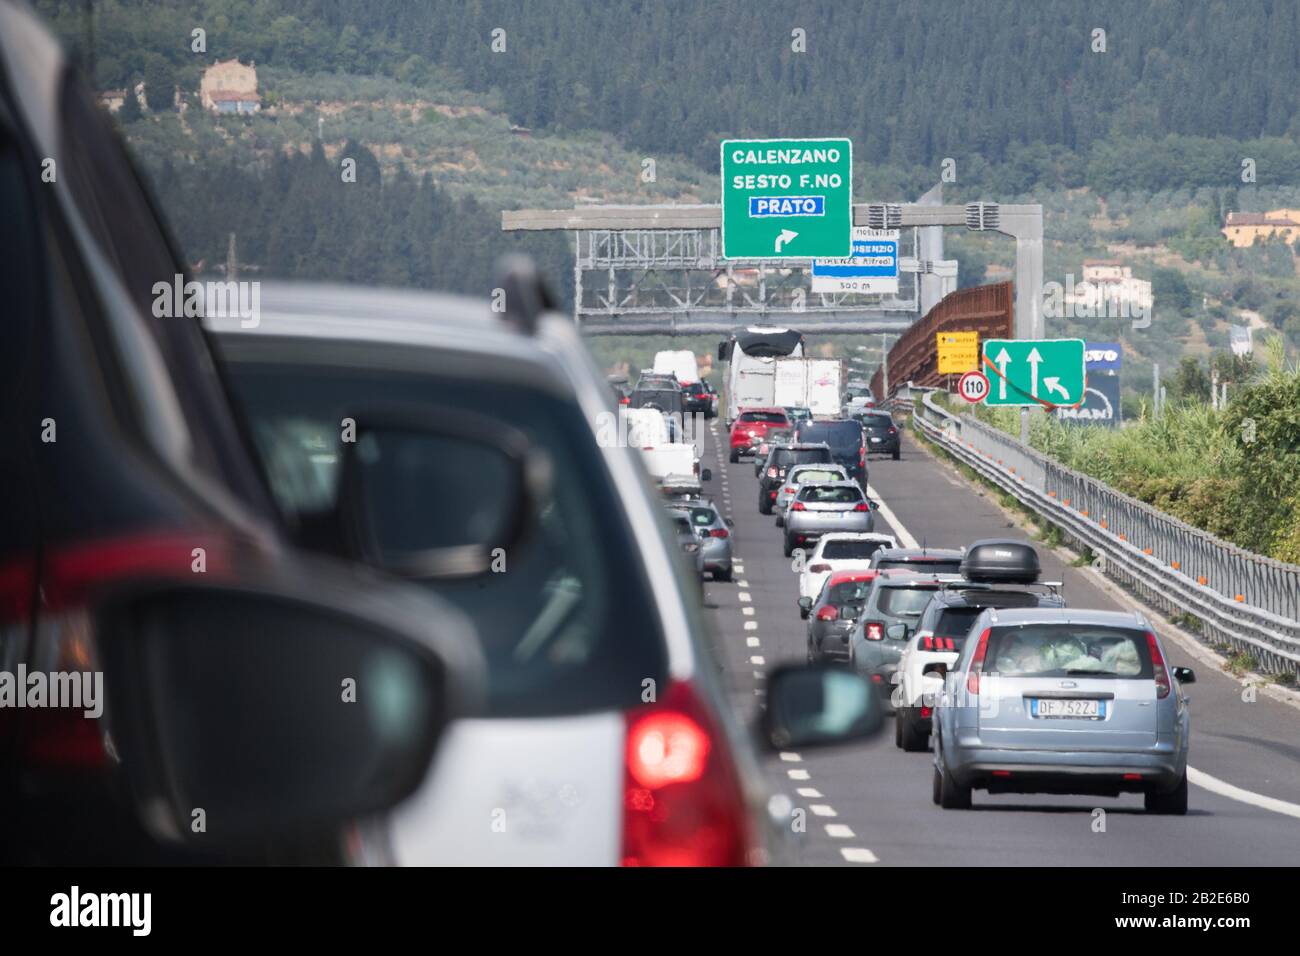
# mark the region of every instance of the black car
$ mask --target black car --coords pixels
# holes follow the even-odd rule
[[[829,446],[835,462],[845,467],[850,478],[856,481],[865,488],[868,481],[868,472],[866,464],[866,433],[860,422],[850,419],[835,420],[811,420],[802,422],[796,427],[795,440],[804,443],[822,443]]]
[[[790,467],[797,464],[826,464],[834,462],[831,449],[825,444],[791,444],[775,446],[769,453],[759,478],[759,499],[758,504],[760,513],[770,515],[778,489]]]
[[[0,861],[9,864],[145,864],[226,861],[339,862],[350,823],[385,812],[419,786],[445,723],[462,712],[479,678],[462,663],[478,654],[476,636],[457,611],[410,585],[365,580],[349,565],[292,551],[199,320],[161,309],[156,284],[183,286],[185,269],[108,117],[25,5],[0,3],[0,250],[6,268],[6,311],[0,375],[7,391],[0,418],[0,663],[6,672],[23,668],[70,692],[72,705],[0,710]],[[339,676],[371,672],[377,663],[405,692],[390,714],[339,706]],[[192,830],[196,807],[213,826]],[[42,179],[43,160],[58,178]]]
[[[640,385],[631,393],[628,406],[632,408],[654,408],[666,414],[681,416],[684,411],[684,395],[682,389],[675,384],[671,386],[663,385],[644,386]]]
[[[714,417],[714,396],[709,384],[701,380],[685,385],[682,389],[684,408],[687,413],[696,414],[703,414],[706,419]]]
[[[889,412],[877,410],[866,410],[855,416],[861,424],[865,437],[865,454],[889,454],[893,460],[899,460],[901,456],[901,446],[900,431]]]

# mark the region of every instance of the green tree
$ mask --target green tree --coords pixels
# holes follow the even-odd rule
[[[146,101],[151,112],[171,111],[174,107],[174,97],[176,81],[175,67],[161,55],[151,54],[146,61],[144,76]]]

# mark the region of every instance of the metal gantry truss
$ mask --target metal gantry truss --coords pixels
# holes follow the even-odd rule
[[[903,230],[899,296],[813,293],[810,288],[809,260],[722,260],[718,228],[612,229],[575,230],[575,314],[585,333],[621,334],[725,331],[745,322],[794,323],[805,329],[856,331],[900,330],[911,323],[920,306],[915,262],[916,230]]]
[[[508,210],[501,213],[504,231],[572,231],[575,235],[575,317],[586,334],[670,334],[724,332],[743,324],[775,324],[822,332],[900,332],[956,287],[956,263],[942,258],[942,229],[953,226],[1001,233],[1017,240],[1015,309],[1017,338],[1042,336],[1042,206],[985,204],[942,205],[942,187],[936,187],[914,204],[855,204],[854,225],[901,230],[900,293],[894,296],[830,295],[811,292],[809,260],[723,260],[720,241],[721,210],[718,205],[582,206],[567,210]]]

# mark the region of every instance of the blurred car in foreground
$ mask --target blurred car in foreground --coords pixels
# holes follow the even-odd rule
[[[1147,812],[1185,815],[1188,806],[1187,769],[1191,717],[1181,686],[1196,680],[1191,668],[1168,666],[1161,643],[1146,618],[1134,613],[1059,608],[987,609],[977,618],[935,710],[933,801],[947,809],[969,809],[973,788],[995,793],[1044,793],[1116,796],[1124,792],[1142,793]]]
[[[475,631],[448,603],[400,582],[386,582],[339,561],[293,552],[232,407],[207,339],[196,319],[160,316],[155,285],[183,283],[185,270],[110,121],[25,3],[0,3],[0,252],[6,264],[6,333],[0,368],[9,399],[0,432],[0,669],[87,692],[78,700],[46,699],[56,706],[0,707],[0,861],[27,864],[339,863],[351,860],[346,837],[358,820],[389,810],[420,785],[450,719],[474,711],[483,676]],[[485,541],[512,547],[513,500],[477,528]],[[353,675],[366,689],[356,708],[340,706],[340,675]],[[191,828],[200,806],[214,825],[200,833]],[[435,442],[447,423],[431,422],[423,434]],[[485,494],[479,504],[489,512],[504,503]],[[58,176],[42,178],[43,159]]]

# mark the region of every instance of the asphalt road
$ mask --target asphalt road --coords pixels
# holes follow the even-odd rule
[[[780,755],[766,761],[773,792],[787,794],[806,825],[793,836],[795,862],[810,865],[931,865],[1207,866],[1294,865],[1300,858],[1300,710],[1262,695],[1245,701],[1242,682],[1195,658],[1160,629],[1173,665],[1194,666],[1199,680],[1188,688],[1192,711],[1190,812],[1184,817],[1146,816],[1139,794],[1116,797],[975,794],[972,811],[943,810],[931,803],[931,755],[905,753],[894,746],[891,717],[879,738],[853,746]],[[705,444],[703,463],[714,471],[707,489],[732,520],[738,567],[732,583],[705,582],[705,600],[724,677],[735,707],[747,720],[762,697],[764,670],[780,660],[804,660],[806,632],[796,606],[797,579],[781,550],[780,530],[757,510],[757,483],[750,460],[730,465],[725,454],[726,433],[718,422]],[[897,526],[877,515],[877,529],[938,547],[960,547],[979,537],[1026,537],[994,503],[905,434],[902,460],[870,459],[868,483]],[[1089,569],[1072,568],[1040,544],[1045,579],[1065,581],[1064,595],[1072,606],[1128,610],[1126,598]]]

